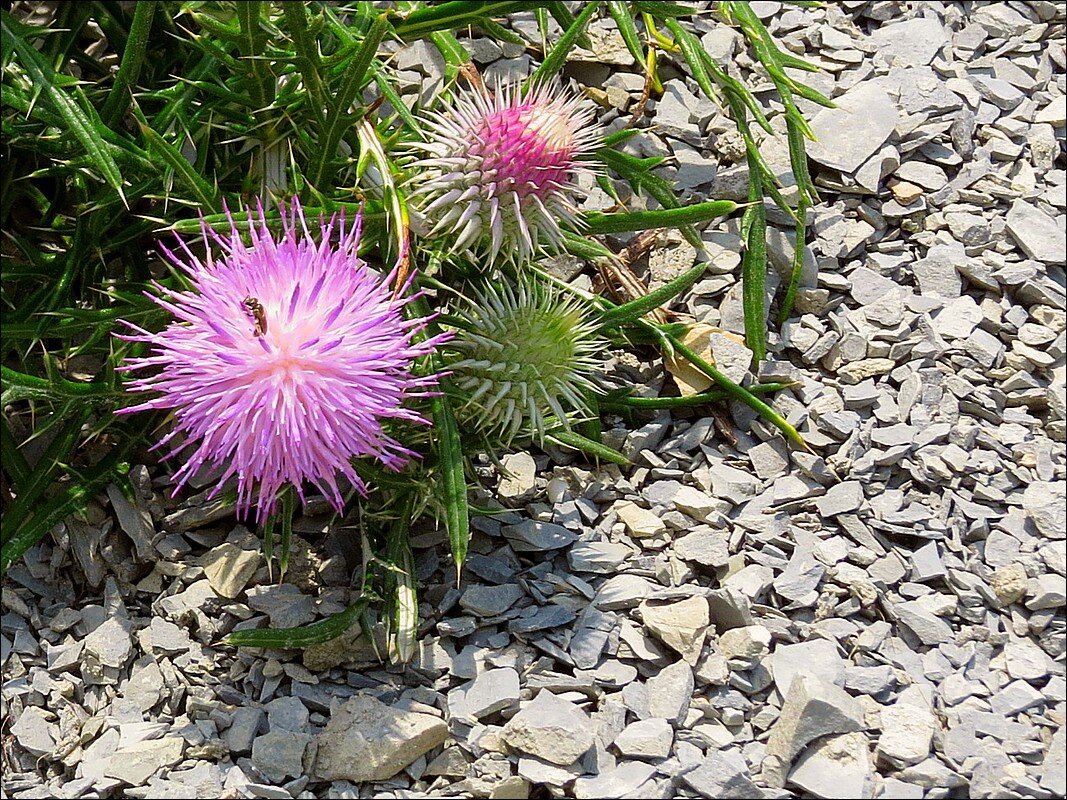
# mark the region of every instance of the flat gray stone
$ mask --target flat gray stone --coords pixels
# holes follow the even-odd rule
[[[918,17],[908,20],[878,27],[872,33],[870,39],[877,52],[888,60],[893,66],[924,66],[930,64],[938,53],[949,41],[948,33],[936,18],[928,17]]]
[[[525,594],[519,586],[512,584],[506,584],[497,586],[475,585],[469,585],[460,598],[460,606],[467,611],[481,617],[494,617],[504,613]]]
[[[55,737],[58,733],[59,728],[48,721],[46,712],[42,709],[35,706],[30,706],[25,709],[11,728],[11,732],[20,746],[32,755],[43,756],[50,754],[55,748],[56,741]]]
[[[1023,200],[1019,199],[1014,201],[1007,215],[1007,230],[1030,258],[1052,264],[1062,265],[1067,259],[1067,236],[1064,225],[1065,216],[1061,214],[1055,219]]]
[[[641,759],[661,759],[669,756],[674,737],[673,727],[665,718],[650,718],[631,723],[616,737],[613,744],[623,756]]]
[[[143,786],[151,776],[161,769],[177,764],[183,756],[186,744],[183,738],[175,736],[169,736],[159,739],[142,741],[114,752],[108,760],[103,772],[104,776],[117,779],[132,786]]]
[[[522,552],[537,552],[562,548],[573,543],[578,538],[575,534],[562,526],[551,523],[528,519],[516,524],[503,526],[502,533],[509,541],[514,550]]]
[[[468,683],[450,690],[448,694],[448,710],[451,719],[478,719],[518,704],[520,695],[518,674],[512,667],[487,670]]]
[[[649,693],[649,716],[663,718],[680,724],[684,720],[689,707],[695,683],[692,668],[683,661],[677,661],[663,668],[646,681]]]
[[[580,800],[612,800],[636,797],[639,790],[657,772],[654,766],[637,761],[622,762],[613,769],[604,771],[594,777],[579,777],[574,784],[574,797]]]
[[[739,752],[724,750],[710,750],[697,768],[683,773],[682,778],[687,785],[703,797],[713,800],[720,798],[730,798],[736,800],[760,799],[767,795],[753,783],[747,762]]]
[[[938,721],[925,701],[909,703],[899,700],[894,705],[882,708],[880,712],[882,731],[878,739],[876,750],[877,758],[896,768],[901,768],[922,762],[930,753],[934,734],[939,728]]]
[[[674,552],[681,558],[707,567],[725,567],[730,557],[727,534],[718,530],[699,530],[688,534],[676,540],[673,544]]]
[[[809,123],[817,139],[808,145],[808,155],[815,161],[827,167],[849,174],[864,164],[888,139],[896,127],[898,120],[897,108],[884,89],[869,83],[861,83],[835,99],[836,109],[821,109]]]
[[[230,727],[223,732],[222,738],[231,752],[237,755],[246,755],[250,753],[255,739],[264,723],[265,714],[262,709],[249,706],[242,706],[232,711],[232,721]]]
[[[773,676],[775,687],[784,699],[788,694],[793,681],[799,674],[811,674],[830,684],[841,684],[845,669],[845,662],[839,654],[837,644],[824,638],[814,638],[808,641],[792,644],[779,644],[771,655],[769,665]]]
[[[1023,509],[1042,535],[1051,539],[1064,539],[1067,535],[1067,489],[1062,482],[1051,482],[1035,481],[1027,486],[1023,494],[1022,501]]]
[[[644,625],[652,634],[669,647],[677,652],[691,665],[695,664],[699,658],[710,619],[708,600],[700,595],[675,602],[643,602],[640,607]]]
[[[315,616],[314,605],[311,597],[302,593],[298,587],[292,584],[276,584],[249,588],[246,593],[248,607],[268,615],[271,627],[279,628],[294,627],[306,624],[312,621]]]
[[[900,618],[900,622],[915,634],[923,644],[935,646],[952,640],[954,636],[951,626],[942,618],[932,613],[928,608],[917,601],[909,601],[895,605],[894,609]]]
[[[299,777],[305,773],[304,757],[312,738],[309,734],[280,729],[271,731],[256,738],[252,746],[251,760],[258,770],[270,781],[279,783],[288,778]]]

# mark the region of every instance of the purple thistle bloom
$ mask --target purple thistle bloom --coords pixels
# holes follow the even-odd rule
[[[500,87],[490,96],[474,89],[459,94],[444,113],[426,119],[428,141],[413,145],[427,155],[412,165],[416,200],[431,227],[430,235],[448,233],[456,237],[455,250],[469,248],[485,253],[493,261],[501,254],[515,263],[525,263],[541,249],[559,250],[562,238],[562,227],[577,227],[577,209],[574,203],[578,176],[593,171],[578,158],[593,149],[600,137],[591,125],[592,112],[581,107],[581,99],[567,95],[554,84],[536,86],[523,97],[515,86]]]
[[[407,399],[432,393],[437,376],[416,376],[414,360],[430,353],[442,338],[415,341],[427,319],[404,320],[405,299],[394,299],[389,284],[357,257],[362,215],[347,227],[343,216],[322,224],[319,244],[314,242],[296,198],[283,216],[283,235],[276,241],[267,228],[262,208],[247,213],[251,246],[246,246],[229,212],[231,231],[223,237],[201,222],[207,257],[202,262],[179,237],[182,258],[162,246],[167,258],[189,277],[193,291],[174,291],[155,284],[160,296],[148,295],[177,319],[156,334],[126,323],[136,334],[119,338],[152,346],[148,356],[128,359],[122,370],[156,368],[155,374],[128,382],[129,390],[159,394],[118,414],[154,409],[173,409],[177,425],[156,447],[178,437],[180,442],[165,457],[196,447],[174,477],[177,491],[203,466],[223,467],[215,494],[232,475],[237,477],[238,511],[245,516],[258,498],[257,520],[263,521],[274,509],[285,485],[293,485],[303,500],[303,482],[310,482],[341,512],[340,474],[363,494],[366,488],[350,463],[352,458],[373,457],[397,471],[415,454],[387,435],[382,424],[388,419],[425,423],[425,418],[403,405]],[[212,254],[213,242],[222,253]]]

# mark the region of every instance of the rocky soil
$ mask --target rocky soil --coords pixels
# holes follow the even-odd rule
[[[323,530],[327,515],[305,514],[286,584],[271,582],[255,535],[235,523],[230,509],[192,496],[171,501],[163,468],[135,467],[133,500],[114,488],[8,572],[2,595],[3,796],[12,798],[703,797],[1051,798],[1065,794],[1065,612],[1065,57],[1063,7],[1050,2],[970,3],[848,0],[816,10],[753,2],[780,42],[824,67],[808,79],[839,106],[831,111],[804,105],[820,141],[809,150],[823,202],[812,211],[805,277],[796,315],[771,340],[772,355],[757,377],[798,382],[774,401],[820,455],[790,452],[778,434],[738,407],[725,433],[708,416],[666,412],[608,429],[606,439],[632,456],[635,468],[597,467],[556,450],[509,454],[503,476],[485,461],[483,504],[507,510],[476,519],[472,551],[459,589],[440,532],[417,531],[414,542],[421,593],[420,650],[407,668],[383,666],[359,633],[306,651],[239,651],[217,644],[233,628],[303,624],[345,608],[360,547],[351,530]],[[691,199],[744,196],[745,166],[733,126],[679,69],[664,69],[665,95],[649,107],[651,124],[627,144],[633,153],[671,158],[663,169]],[[706,254],[667,238],[652,250],[646,272],[655,285],[704,258],[709,272],[679,307],[709,325],[741,332],[738,224],[731,222],[705,231]],[[567,68],[603,106],[605,127],[624,125],[641,93],[642,78],[609,22],[590,31],[594,50]],[[710,54],[755,89],[777,128],[785,127],[768,82],[742,52],[738,33],[703,16],[693,24]],[[441,58],[416,45],[393,62],[414,95],[441,83]],[[480,38],[469,45],[488,75],[527,75],[530,55]],[[651,395],[668,381],[660,362],[618,357],[613,375]],[[788,269],[791,227],[771,210],[771,288]],[[788,188],[793,182],[783,138],[766,140],[762,151]],[[720,366],[750,381],[728,337],[707,341]],[[588,208],[613,202],[591,185]],[[532,17],[512,26],[537,41]]]

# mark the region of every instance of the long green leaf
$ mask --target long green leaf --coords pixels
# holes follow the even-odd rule
[[[601,409],[612,411],[633,410],[643,411],[700,406],[731,399],[731,395],[720,389],[712,389],[697,394],[672,397],[646,397],[626,396],[618,398],[606,398],[599,401]],[[752,394],[765,394],[777,392],[791,387],[792,383],[771,382],[763,384],[755,384],[744,388]]]
[[[728,200],[721,200],[697,203],[676,208],[614,213],[610,214],[595,211],[587,212],[581,217],[584,231],[589,234],[597,235],[681,226],[701,223],[731,213],[738,208],[738,204]]]
[[[632,463],[626,456],[612,448],[581,435],[573,431],[558,429],[547,434],[547,439],[556,443],[578,450],[602,460],[629,467]]]
[[[102,121],[109,127],[114,127],[124,109],[130,101],[129,92],[137,82],[146,53],[154,15],[157,3],[146,0],[137,0],[128,38],[125,45],[120,66],[101,112]]]
[[[701,262],[669,282],[643,296],[613,308],[602,315],[599,321],[599,328],[604,329],[616,328],[641,317],[653,310],[660,307],[695,284],[703,276],[708,264]]]
[[[82,427],[88,418],[92,408],[86,404],[73,404],[68,405],[69,415],[34,466],[29,476],[22,484],[15,487],[17,494],[16,500],[3,516],[4,537],[7,538],[18,533],[27,517],[31,514],[46,491],[55,479],[63,464],[71,461],[72,453],[81,434]]]
[[[644,64],[645,56],[641,43],[640,36],[628,6],[624,0],[609,0],[608,9],[611,16],[614,20],[628,50],[637,64]]]
[[[349,110],[363,84],[363,79],[375,56],[378,47],[389,29],[387,14],[380,14],[375,19],[363,40],[352,62],[346,69],[343,81],[327,117],[327,121],[318,144],[319,148],[307,174],[307,181],[324,195],[332,184],[335,158],[342,136],[353,120]]]
[[[254,629],[234,631],[222,641],[226,644],[236,646],[286,649],[299,649],[326,642],[339,637],[349,630],[359,619],[368,604],[368,599],[362,597],[346,609],[315,623],[299,627]]]
[[[87,101],[80,105],[61,87],[58,77],[52,68],[32,45],[24,39],[20,32],[28,29],[15,21],[7,11],[0,11],[0,32],[5,50],[17,52],[22,66],[28,73],[36,88],[44,94],[67,124],[70,131],[84,146],[92,162],[107,183],[121,194],[123,179],[119,168],[100,132],[104,126],[95,110]],[[75,88],[72,93],[78,98],[85,99],[80,90]]]
[[[758,168],[750,156],[749,161],[749,176],[750,180],[749,199],[754,202],[746,211],[742,226],[746,247],[742,262],[742,295],[746,342],[757,364],[766,357],[766,332],[765,295],[767,258],[766,249],[766,215],[762,199],[762,187]]]
[[[715,367],[689,348],[678,338],[671,334],[664,334],[674,350],[688,360],[698,369],[720,386],[730,399],[737,400],[747,405],[763,418],[775,426],[795,445],[810,452],[811,449],[792,425],[759,397],[733,381]]]
[[[435,31],[461,29],[471,25],[477,25],[480,20],[495,17],[505,16],[513,12],[530,10],[546,4],[542,3],[506,1],[488,2],[474,2],[470,0],[453,0],[453,1],[421,6],[396,23],[395,28],[397,35],[405,41],[426,36]]]
[[[85,402],[95,398],[106,400],[122,395],[113,386],[94,382],[89,383],[72,381],[59,377],[50,380],[20,372],[6,366],[0,366],[3,386],[0,402],[5,405],[21,400],[47,400],[51,401],[74,400]]]
[[[57,524],[69,516],[82,510],[88,501],[118,477],[125,467],[125,462],[138,440],[131,435],[126,441],[118,445],[93,468],[82,473],[80,481],[69,487],[45,509],[35,516],[4,543],[0,552],[0,574],[2,574],[30,548],[36,544]]]
[[[440,467],[446,525],[458,583],[461,576],[462,566],[466,558],[470,537],[470,526],[467,490],[462,449],[458,426],[448,397],[449,387],[447,378],[442,378],[440,388],[442,393],[432,398],[431,407],[436,433],[435,449]]]

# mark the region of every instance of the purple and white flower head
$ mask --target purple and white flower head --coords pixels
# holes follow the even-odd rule
[[[341,475],[363,494],[365,487],[350,460],[368,456],[397,471],[415,454],[387,434],[384,427],[388,420],[427,421],[404,402],[433,391],[437,376],[418,376],[415,360],[430,353],[442,338],[419,340],[426,319],[404,319],[405,298],[395,298],[388,282],[357,256],[362,215],[347,225],[343,215],[320,223],[319,242],[314,241],[296,198],[282,217],[283,231],[277,240],[268,229],[262,209],[247,212],[250,245],[246,245],[229,211],[230,231],[221,236],[202,223],[206,258],[201,259],[179,238],[181,256],[163,247],[166,257],[188,277],[192,291],[174,291],[157,284],[153,300],[177,319],[157,334],[126,323],[135,333],[120,338],[149,345],[149,355],[128,359],[122,370],[154,369],[154,374],[128,382],[128,389],[155,395],[118,413],[157,409],[173,409],[176,425],[156,447],[178,440],[166,457],[194,448],[174,477],[178,490],[204,466],[223,470],[215,492],[236,475],[239,512],[246,516],[254,502],[261,522],[275,509],[281,491],[291,484],[303,499],[305,482],[314,485],[340,512],[343,503],[338,480]]]
[[[427,140],[413,146],[425,155],[412,165],[415,203],[427,221],[431,236],[447,234],[455,237],[454,250],[468,249],[485,254],[494,263],[499,255],[516,264],[527,262],[541,250],[560,250],[563,229],[577,227],[575,199],[580,174],[593,172],[579,157],[593,150],[600,138],[592,122],[593,112],[583,106],[581,98],[568,95],[555,82],[536,86],[524,95],[513,85],[498,86],[494,93],[473,88],[457,93],[452,103],[426,118]]]

